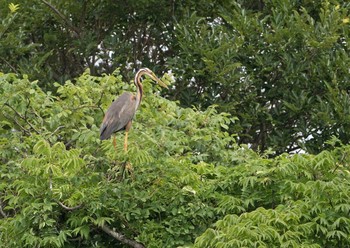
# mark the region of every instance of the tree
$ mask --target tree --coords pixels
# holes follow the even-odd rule
[[[318,4],[289,0],[267,2],[259,9],[251,9],[237,1],[222,7],[215,18],[210,19],[197,13],[191,13],[177,25],[176,34],[178,41],[179,55],[169,61],[178,79],[173,99],[179,99],[184,106],[200,105],[204,108],[213,104],[219,104],[219,110],[230,113],[240,119],[231,126],[231,132],[238,134],[238,143],[243,144],[250,144],[254,150],[263,151],[271,148],[278,154],[285,152],[297,152],[301,149],[311,153],[316,153],[327,147],[325,142],[335,135],[346,144],[349,140],[349,123],[347,119],[349,106],[349,75],[348,71],[349,57],[349,3],[342,1],[335,3],[321,0]]]
[[[129,136],[129,150],[125,154],[123,150],[123,133],[117,133],[117,149],[110,140],[100,142],[99,137],[99,125],[103,115],[103,111],[115,96],[125,90],[132,90],[132,86],[124,83],[118,70],[111,75],[96,77],[86,72],[73,82],[67,81],[64,85],[56,84],[57,95],[41,90],[37,81],[31,81],[25,76],[19,78],[12,74],[0,74],[0,141],[1,148],[0,183],[0,247],[179,247],[265,246],[349,247],[349,168],[350,147],[345,145],[316,155],[282,155],[275,158],[268,158],[269,154],[260,155],[244,146],[237,147],[234,137],[227,132],[228,126],[236,119],[227,114],[217,112],[213,106],[204,111],[179,107],[177,103],[162,98],[149,82],[144,82],[145,96]],[[336,147],[340,140],[334,139],[328,145]],[[131,163],[133,170],[124,167],[126,161]],[[166,74],[162,80],[168,81]]]
[[[1,66],[0,79],[0,247],[238,247],[242,246],[281,247],[349,247],[349,123],[348,67],[349,63],[349,4],[345,2],[322,1],[315,3],[289,0],[275,1],[199,1],[195,2],[143,1],[116,2],[112,1],[86,1],[82,4],[74,1],[22,1],[18,4],[1,3],[0,12],[5,17],[0,25],[0,60]],[[128,153],[123,151],[123,133],[117,133],[117,148],[109,140],[100,142],[99,127],[105,109],[123,90],[132,90],[129,72],[140,63],[160,71],[172,70],[177,78],[171,90],[161,93],[176,102],[162,98],[159,88],[152,88],[145,79],[145,98],[130,132]],[[291,154],[301,149],[309,154]],[[169,83],[171,76],[164,75],[163,80]]]
[[[349,145],[332,151],[325,151],[317,155],[296,155],[291,157],[284,155],[272,160],[267,160],[256,163],[252,161],[234,168],[235,172],[220,184],[225,186],[231,181],[231,189],[235,189],[231,194],[245,198],[246,213],[241,214],[232,213],[227,215],[205,231],[196,241],[193,247],[339,247],[345,247],[349,245],[347,240],[349,219],[347,215],[350,209],[347,196],[350,182],[346,179],[349,174]],[[225,206],[235,205],[236,200],[230,200],[234,197],[228,197]]]
[[[80,75],[88,67],[92,75],[99,75],[112,72],[118,67],[122,68],[121,72],[126,80],[130,80],[133,69],[143,66],[149,67],[155,71],[161,72],[166,70],[165,65],[166,61],[176,53],[173,48],[177,42],[174,33],[174,27],[177,21],[185,17],[183,13],[190,9],[197,9],[208,13],[208,7],[213,4],[206,1],[193,2],[165,1],[138,1],[134,0],[126,2],[122,1],[60,1],[56,0],[50,1],[43,0],[37,1],[19,0],[18,3],[20,7],[19,16],[11,25],[6,34],[7,40],[11,40],[13,44],[0,40],[2,60],[0,65],[3,72],[16,72],[26,74],[33,80],[38,79],[52,83],[56,81],[63,83],[68,79],[72,79]],[[0,5],[0,13],[5,14],[9,11],[5,2]]]
[[[51,92],[43,92],[35,81],[29,81],[27,77],[18,78],[11,74],[0,75],[1,91],[1,155],[2,159],[0,193],[2,219],[0,235],[1,243],[9,247],[51,247],[90,246],[115,247],[116,241],[105,233],[124,238],[119,240],[125,243],[136,242],[150,246],[167,247],[189,244],[198,235],[206,229],[210,220],[216,219],[211,200],[204,198],[210,188],[199,177],[195,170],[207,171],[214,168],[213,164],[222,161],[230,162],[232,159],[228,151],[220,153],[224,148],[234,144],[234,138],[220,130],[231,122],[231,118],[225,114],[218,114],[213,107],[204,112],[180,108],[174,103],[156,96],[148,83],[144,83],[145,98],[138,113],[129,137],[129,152],[123,153],[123,134],[117,134],[117,150],[110,140],[102,142],[99,139],[99,126],[104,110],[118,92],[132,88],[129,84],[122,84],[120,75],[118,70],[112,75],[101,77],[93,77],[86,72],[73,83],[68,80],[64,86],[57,85],[57,96],[53,96]],[[134,171],[127,170],[124,165],[126,161],[131,162]]]
[[[349,4],[346,0],[337,2],[325,0],[317,2],[288,0],[278,1],[183,1],[86,1],[82,3],[74,1],[34,1],[21,0],[15,17],[9,23],[5,21],[0,44],[0,64],[2,71],[28,75],[31,80],[38,80],[43,89],[54,91],[53,83],[57,81],[62,84],[68,79],[72,80],[89,68],[92,75],[110,74],[119,67],[124,80],[130,82],[134,68],[146,66],[159,73],[171,70],[177,79],[169,95],[170,99],[177,100],[185,107],[195,106],[201,110],[217,103],[219,112],[227,112],[239,119],[231,124],[229,132],[238,135],[238,144],[249,144],[252,149],[263,152],[269,149],[275,150],[275,156],[284,152],[293,153],[301,151],[316,153],[327,147],[324,143],[334,135],[346,144],[349,139],[348,103],[349,25]],[[6,17],[10,11],[5,2],[0,7],[0,12]]]

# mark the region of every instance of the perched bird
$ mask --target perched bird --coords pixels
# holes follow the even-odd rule
[[[136,96],[130,92],[125,92],[114,101],[108,109],[105,115],[100,128],[100,139],[102,140],[109,139],[113,133],[123,130],[127,131],[125,134],[124,145],[124,150],[127,151],[127,147],[128,133],[132,124],[133,118],[141,102],[143,94],[143,86],[141,82],[141,77],[144,75],[150,76],[149,77],[163,87],[168,88],[150,69],[146,68],[141,68],[136,74],[134,79],[134,83],[137,89]],[[116,146],[115,137],[114,138],[114,146]]]

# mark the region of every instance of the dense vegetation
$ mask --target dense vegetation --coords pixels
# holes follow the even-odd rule
[[[350,2],[329,0],[315,1],[284,0],[258,1],[108,1],[37,1],[19,0],[18,2],[4,1],[0,3],[0,93],[0,247],[259,247],[350,247],[350,145],[349,46]],[[130,82],[135,68],[147,66],[156,72],[171,89],[165,90],[144,79],[145,95],[130,132],[128,153],[123,151],[124,132],[116,134],[117,148],[111,140],[99,141],[99,128],[104,112],[118,94],[136,89]]]
[[[103,228],[114,228],[130,239],[134,239],[148,247],[167,247],[188,246],[195,241],[194,247],[290,246],[331,247],[349,245],[350,177],[348,168],[350,147],[344,146],[315,155],[282,155],[273,159],[258,155],[245,147],[238,148],[233,137],[227,133],[228,125],[235,119],[210,107],[204,112],[193,109],[186,109],[157,95],[146,81],[145,86],[147,92],[130,134],[130,149],[126,155],[123,151],[123,133],[118,133],[116,151],[110,140],[100,142],[98,133],[103,111],[116,94],[132,87],[119,83],[121,78],[117,70],[113,75],[97,77],[85,73],[73,83],[68,81],[62,86],[56,84],[57,95],[42,91],[35,82],[9,74],[1,74],[1,154],[2,160],[0,189],[2,214],[0,235],[2,247],[114,247],[116,241],[103,232]],[[132,169],[123,167],[126,161],[131,162]],[[329,143],[335,145],[339,141],[334,140]]]
[[[350,5],[349,1],[324,0],[320,1],[281,0],[261,1],[252,0],[174,1],[149,1],[131,0],[126,2],[110,0],[104,1],[74,1],[66,0],[40,1],[18,0],[19,8],[15,13],[9,13],[8,0],[0,3],[0,16],[8,16],[2,22],[0,28],[0,64],[2,71],[28,75],[31,80],[39,80],[39,85],[53,91],[53,81],[63,83],[82,74],[88,66],[92,75],[110,74],[117,68],[121,69],[124,81],[131,81],[134,69],[144,65],[159,74],[172,70],[177,79],[172,90],[168,92],[168,99],[180,101],[181,106],[188,107],[195,106],[203,110],[216,103],[220,112],[226,112],[239,118],[236,122],[231,123],[229,133],[238,135],[237,142],[241,144],[251,144],[252,149],[263,152],[271,148],[276,154],[296,152],[301,149],[315,154],[326,148],[325,142],[335,135],[345,143],[349,141],[350,123],[348,117],[350,104],[347,92],[349,88],[349,45]]]

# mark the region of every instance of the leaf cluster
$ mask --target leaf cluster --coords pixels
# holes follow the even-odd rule
[[[339,246],[344,247],[348,246],[349,224],[349,215],[350,207],[348,203],[349,187],[349,145],[332,151],[325,151],[317,155],[297,155],[293,156],[283,155],[273,159],[265,159],[251,160],[235,167],[232,174],[219,184],[218,188],[228,187],[231,196],[225,202],[234,196],[235,200],[221,205],[227,211],[234,206],[243,206],[245,210],[238,214],[233,211],[218,221],[197,238],[194,247],[335,247]]]

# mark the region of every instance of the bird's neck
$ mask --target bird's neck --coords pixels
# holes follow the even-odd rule
[[[143,87],[139,79],[136,83],[137,92],[136,93],[136,100],[135,111],[138,108],[141,102],[143,95]]]

